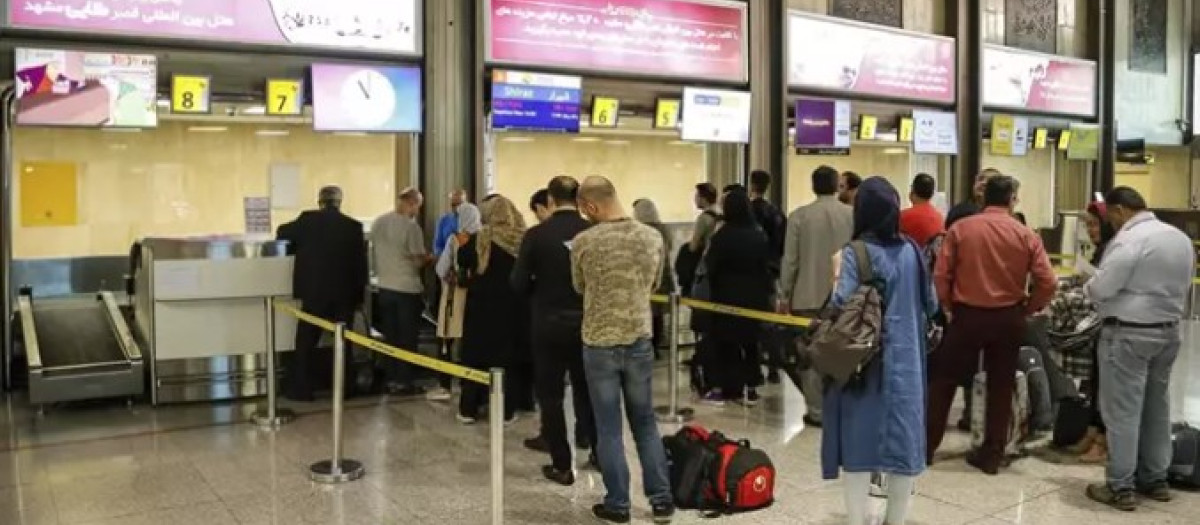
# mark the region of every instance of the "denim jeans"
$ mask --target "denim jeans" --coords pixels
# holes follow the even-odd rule
[[[623,395],[625,410],[637,448],[642,469],[645,492],[652,505],[669,504],[673,501],[669,485],[666,455],[658,428],[652,402],[653,349],[649,339],[640,339],[631,345],[611,347],[584,347],[584,364],[598,435],[596,449],[607,493],[603,503],[608,510],[627,511],[631,506],[629,493],[630,475],[625,456],[621,412]]]
[[[1149,329],[1105,326],[1102,330],[1098,347],[1100,374],[1100,405],[1107,431],[1109,453],[1107,480],[1110,488],[1116,491],[1132,490],[1138,487],[1153,487],[1165,483],[1172,456],[1170,421],[1169,383],[1173,365],[1181,346],[1179,327]]]

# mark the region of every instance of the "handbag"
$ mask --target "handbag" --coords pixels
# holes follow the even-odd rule
[[[853,241],[849,244],[856,254],[859,285],[840,308],[831,307],[828,299],[820,316],[813,322],[811,342],[806,348],[807,360],[817,372],[832,379],[835,384],[843,386],[860,376],[879,355],[881,348],[882,318],[882,295],[874,274],[865,242]]]

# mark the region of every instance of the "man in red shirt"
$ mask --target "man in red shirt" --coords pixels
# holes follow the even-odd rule
[[[921,172],[913,180],[909,197],[913,206],[902,211],[900,219],[900,231],[911,238],[923,249],[933,237],[944,231],[942,215],[930,202],[934,195],[936,188],[936,182],[932,176]]]
[[[934,278],[938,296],[949,324],[943,345],[929,357],[930,383],[927,418],[928,462],[932,459],[943,438],[955,390],[975,368],[981,349],[987,378],[986,420],[983,445],[967,457],[968,463],[988,474],[995,475],[1005,461],[1004,450],[1008,437],[1019,348],[1025,331],[1026,317],[1043,309],[1049,302],[1056,288],[1056,278],[1040,237],[1012,217],[1012,209],[1016,205],[1019,183],[1012,177],[1000,175],[988,179],[984,191],[984,211],[956,222],[947,233],[936,263]],[[1027,295],[1027,283],[1032,283],[1032,293]]]

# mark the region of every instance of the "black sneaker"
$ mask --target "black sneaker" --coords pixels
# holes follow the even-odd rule
[[[589,455],[585,468],[600,472],[601,470],[597,455],[593,450]]]
[[[1092,500],[1123,511],[1135,511],[1138,505],[1135,497],[1133,491],[1114,491],[1105,483],[1087,485],[1086,494]]]
[[[776,384],[780,384],[781,378],[778,370],[773,369],[768,372],[766,379],[767,383],[774,385]]]
[[[544,477],[549,480],[560,485],[567,486],[573,485],[575,481],[575,477],[573,472],[569,470],[559,470],[551,465],[542,466],[542,472]]]
[[[675,512],[675,508],[673,504],[667,503],[669,504],[662,504],[652,505],[652,512],[653,522],[657,524],[666,524],[671,522]]]
[[[545,440],[544,437],[539,435],[539,436],[525,440],[523,444],[525,448],[533,451],[545,453],[549,451],[548,445]]]
[[[971,427],[970,422],[967,418],[962,418],[957,422],[956,427],[959,431],[964,432],[971,432]]]
[[[594,516],[602,520],[614,523],[629,523],[631,518],[629,511],[617,511],[608,509],[604,504],[597,504],[592,507],[592,510]]]
[[[1170,502],[1173,500],[1173,496],[1169,489],[1168,484],[1164,483],[1155,485],[1140,487],[1137,489],[1137,493],[1148,499],[1164,503]]]
[[[575,441],[575,445],[577,449],[582,450],[587,450],[591,448],[591,444],[589,439],[585,437],[577,437]]]

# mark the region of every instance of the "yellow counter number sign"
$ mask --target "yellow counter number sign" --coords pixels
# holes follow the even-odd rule
[[[860,120],[859,131],[859,139],[866,141],[875,140],[878,121],[877,117],[869,115],[862,115]]]
[[[172,97],[171,109],[172,113],[191,114],[205,114],[210,113],[211,81],[209,77],[203,76],[176,75],[172,77]]]
[[[676,99],[660,99],[657,101],[654,128],[659,129],[674,129],[678,128],[681,105],[681,101]]]
[[[911,118],[901,118],[899,123],[898,138],[899,142],[912,142],[914,131],[914,120]]]
[[[612,128],[617,126],[618,117],[620,106],[620,102],[617,98],[597,96],[593,98],[591,113],[591,126],[595,128]]]
[[[302,81],[298,79],[268,79],[267,84],[266,114],[274,116],[297,116],[303,113]]]

